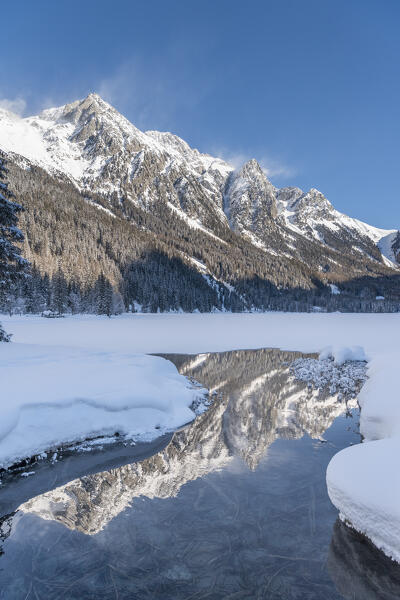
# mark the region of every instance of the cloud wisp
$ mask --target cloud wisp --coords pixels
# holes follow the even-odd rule
[[[27,104],[26,100],[20,96],[13,99],[9,99],[1,96],[0,93],[0,108],[21,116],[23,116],[26,110]]]
[[[13,100],[2,95],[0,90],[0,108],[17,115],[23,118],[32,115],[36,115],[44,110],[62,105],[64,99],[58,101],[50,96],[45,96],[43,97],[39,96],[33,99],[31,98],[32,94],[27,93],[25,97],[19,93]]]
[[[287,165],[276,159],[266,155],[258,156],[256,152],[253,156],[249,153],[239,152],[233,152],[224,148],[215,149],[210,153],[224,160],[237,169],[253,158],[255,158],[259,164],[266,176],[270,178],[276,177],[284,180],[293,177],[298,174],[298,170],[293,167]]]

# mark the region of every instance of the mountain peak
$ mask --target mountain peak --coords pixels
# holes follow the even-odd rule
[[[65,105],[55,110],[62,110],[62,119],[77,123],[90,117],[108,113],[110,116],[113,115],[119,114],[118,111],[105,101],[96,93],[91,93],[84,98]]]
[[[267,228],[266,224],[271,218],[275,218],[277,213],[276,200],[275,196],[276,190],[266,176],[256,159],[252,158],[229,176],[225,192],[224,203],[224,208],[229,222],[234,229],[238,231],[244,230],[261,232]]]
[[[261,168],[258,162],[255,158],[251,158],[245,163],[244,164],[245,168],[247,166],[250,168],[254,168],[260,170],[261,170]]]
[[[79,105],[87,107],[91,107],[93,111],[110,111],[114,113],[120,114],[111,104],[106,101],[98,94],[93,91],[84,98],[80,100],[76,101]]]
[[[318,208],[322,210],[326,210],[330,211],[334,209],[332,205],[322,192],[315,188],[311,188],[303,197],[300,201],[305,205],[311,205]]]
[[[95,100],[95,101],[104,103],[105,102],[100,95],[95,92],[92,92],[88,94],[85,99],[90,99]]]
[[[265,177],[265,175],[260,165],[256,159],[252,158],[246,162],[237,170],[240,175],[243,176],[254,176],[254,174],[257,174],[261,176]]]

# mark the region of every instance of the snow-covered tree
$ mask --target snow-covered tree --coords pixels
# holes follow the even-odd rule
[[[13,195],[9,189],[6,180],[7,174],[6,161],[6,157],[4,153],[0,151],[0,298],[2,301],[14,283],[19,279],[26,269],[28,262],[21,256],[21,252],[16,243],[23,241],[24,237],[22,233],[17,226],[18,220],[18,213],[22,210],[22,206],[12,200]],[[0,341],[9,341],[10,337],[4,331],[0,324]]]

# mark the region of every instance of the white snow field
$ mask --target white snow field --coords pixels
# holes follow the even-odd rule
[[[60,319],[48,319],[32,316],[0,317],[5,329],[13,334],[13,344],[0,344],[1,409],[0,442],[0,463],[7,464],[18,447],[28,454],[28,444],[36,451],[50,442],[98,430],[118,430],[154,436],[154,426],[159,425],[162,431],[189,421],[194,415],[189,408],[195,392],[171,364],[159,358],[139,356],[144,353],[198,353],[267,347],[321,353],[321,358],[333,357],[339,364],[348,359],[368,359],[368,379],[359,396],[361,408],[361,430],[366,442],[341,451],[332,459],[327,472],[328,491],[341,516],[369,538],[389,556],[400,562],[400,347],[399,338],[400,314],[328,314],[257,313],[249,314],[137,314],[114,317],[77,316]]]
[[[80,441],[92,436],[109,436],[118,433],[134,440],[148,441],[193,419],[195,415],[190,406],[205,390],[195,387],[184,377],[179,374],[173,364],[162,358],[137,354],[87,350],[57,346],[0,343],[0,378],[1,382],[0,415],[0,468],[5,468],[19,461],[63,444]]]

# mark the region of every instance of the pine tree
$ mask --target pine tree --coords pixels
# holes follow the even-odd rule
[[[12,200],[13,196],[7,185],[6,178],[8,171],[6,167],[6,157],[4,153],[0,151],[0,301],[3,301],[12,286],[20,279],[28,264],[26,260],[22,258],[20,249],[16,244],[23,241],[24,237],[22,233],[17,226],[18,218],[18,213],[22,211],[22,206]],[[0,324],[0,341],[9,341],[10,336],[6,334]]]
[[[103,314],[109,317],[111,316],[113,307],[113,290],[111,285],[109,281],[105,277],[103,273],[98,277],[95,286],[96,292],[97,314]]]
[[[67,285],[61,266],[59,266],[57,272],[53,278],[52,283],[52,308],[61,316],[64,312],[66,307],[67,299]]]

